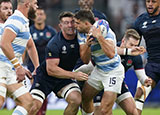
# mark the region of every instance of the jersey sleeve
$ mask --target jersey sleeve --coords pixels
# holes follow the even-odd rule
[[[7,28],[8,28],[12,31],[17,35],[20,31],[23,31],[21,30],[25,28],[22,28],[24,23],[23,24],[23,20],[18,20],[13,17],[11,18],[6,21],[4,25],[4,29]]]
[[[85,44],[86,38],[86,34],[77,32],[77,36],[79,45]]]
[[[144,68],[143,65],[142,57],[139,55],[137,56],[135,56],[133,60],[133,62],[134,70],[143,69]]]
[[[46,50],[46,59],[53,58],[59,58],[59,52],[60,52],[57,44],[53,43],[55,44],[50,45],[50,44],[47,45]]]

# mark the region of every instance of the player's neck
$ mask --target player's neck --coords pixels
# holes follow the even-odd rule
[[[1,19],[0,18],[0,23],[4,23],[5,22]]]
[[[62,32],[65,39],[68,40],[73,40],[74,39],[76,35],[75,34],[71,35],[64,34],[63,32]]]
[[[45,27],[45,23],[41,23],[41,24],[36,23],[34,24],[36,28],[36,29],[41,30],[43,30]]]
[[[28,18],[28,10],[27,9],[20,6],[18,6],[17,9],[18,10],[27,18]]]

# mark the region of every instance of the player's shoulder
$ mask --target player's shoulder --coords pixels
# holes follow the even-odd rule
[[[106,15],[102,12],[97,10],[98,9],[93,8],[92,12],[95,14],[93,15],[99,19],[103,19],[107,20],[107,19]]]
[[[146,12],[144,13],[143,13],[136,18],[136,22],[140,22],[139,23],[145,20],[146,20],[147,16],[148,18],[148,13]]]
[[[49,25],[45,25],[47,26],[45,28],[50,31],[54,34],[57,33],[56,29]]]

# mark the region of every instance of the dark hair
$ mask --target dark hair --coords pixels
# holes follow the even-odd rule
[[[3,2],[11,2],[11,0],[0,0],[0,4]]]
[[[65,11],[65,12],[60,13],[58,17],[60,22],[62,19],[62,18],[67,17],[74,17],[74,14],[73,13],[69,11]]]
[[[136,30],[134,29],[127,29],[127,31],[126,31],[124,36],[126,40],[127,38],[127,40],[131,37],[132,37],[137,40],[140,40],[141,37],[140,36]]]
[[[95,22],[94,15],[91,10],[80,10],[75,14],[75,18],[80,20],[83,21],[88,21],[92,24],[96,23]]]
[[[45,9],[41,6],[37,6],[39,7],[36,9],[43,10]]]

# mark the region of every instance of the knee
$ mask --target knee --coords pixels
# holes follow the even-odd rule
[[[17,98],[16,101],[17,104],[22,106],[28,110],[29,110],[30,106],[31,108],[33,104],[33,99],[31,95],[27,94],[25,95],[23,95]]]
[[[100,106],[100,111],[102,115],[110,115],[112,112],[112,107],[109,103],[105,103],[105,106],[104,104]]]
[[[68,100],[68,104],[72,105],[77,107],[78,106],[80,105],[82,100],[81,97],[80,93],[76,92],[78,93],[75,93],[68,95],[68,99],[66,100]]]
[[[31,107],[30,108],[29,115],[31,115],[36,114],[39,110],[41,108],[42,104],[41,102],[35,99],[33,99],[33,103]]]
[[[138,112],[136,108],[135,108],[131,110],[125,113],[128,115],[138,115]]]

